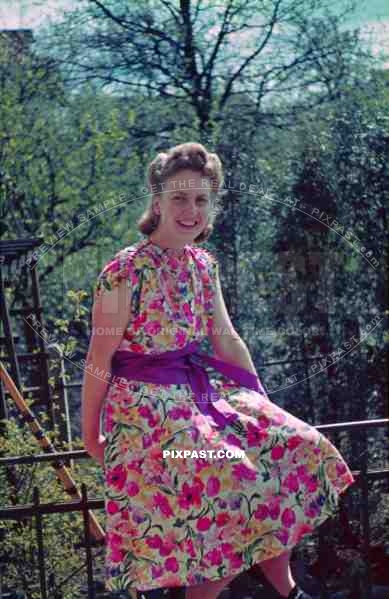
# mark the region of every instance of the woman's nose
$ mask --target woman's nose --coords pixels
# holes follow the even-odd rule
[[[184,209],[182,213],[182,214],[188,217],[195,217],[197,214],[197,208],[194,206],[189,206]]]

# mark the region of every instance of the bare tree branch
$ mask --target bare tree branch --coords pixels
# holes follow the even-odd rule
[[[278,93],[280,97],[292,89],[300,90],[308,98],[310,92],[308,85],[313,81],[320,92],[329,102],[335,95],[339,84],[350,72],[350,59],[359,41],[341,32],[339,18],[333,14],[334,0],[270,0],[266,2],[247,0],[228,0],[224,3],[184,0],[160,0],[146,7],[96,0],[89,0],[90,5],[100,12],[88,13],[88,28],[85,35],[81,33],[84,26],[81,16],[76,26],[72,21],[69,48],[62,53],[61,64],[72,71],[68,80],[74,83],[98,79],[103,86],[123,86],[177,102],[186,103],[193,108],[198,117],[200,130],[207,130],[212,120],[225,110],[230,99],[234,97],[235,87],[253,97],[253,111],[255,115],[262,108],[264,98]],[[232,54],[237,35],[244,46]],[[331,37],[328,41],[323,34],[324,30]],[[298,109],[304,109],[304,102],[300,102]]]
[[[235,72],[228,81],[224,92],[222,95],[220,102],[220,107],[222,108],[227,100],[230,92],[234,83],[242,73],[247,66],[261,53],[266,46],[271,36],[274,29],[275,24],[277,21],[277,16],[278,10],[282,0],[275,0],[275,5],[270,23],[269,28],[263,40],[256,50],[249,56],[245,59],[241,65]]]

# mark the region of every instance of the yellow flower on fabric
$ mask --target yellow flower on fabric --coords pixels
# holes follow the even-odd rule
[[[137,540],[133,540],[129,549],[134,552],[135,555],[140,556],[147,558],[152,558],[154,554],[154,550],[147,545],[144,539],[135,539]]]
[[[280,553],[280,542],[273,537],[274,536],[270,534],[264,536],[261,545],[261,547],[267,555],[266,559],[270,559],[271,557],[275,556]]]
[[[155,336],[154,337],[154,341],[160,345],[163,346],[164,344],[168,345],[172,340],[172,336],[168,334],[163,332],[164,331],[167,329],[162,328],[162,332]]]
[[[130,435],[126,434],[124,434],[119,438],[118,443],[119,450],[121,454],[125,454],[132,449],[133,449],[137,442],[137,437],[135,436]],[[137,447],[138,450],[141,447]]]
[[[145,509],[150,510],[154,509],[153,508],[153,494],[151,490],[149,489],[144,489],[139,493],[137,497],[140,502],[141,502]],[[158,490],[157,488],[156,491]]]
[[[269,529],[269,524],[265,522],[260,520],[252,519],[250,522],[250,528],[254,528],[254,533],[258,538],[265,534]]]
[[[314,454],[309,456],[309,460],[306,463],[306,465],[308,472],[317,474],[318,466],[319,463],[317,458]]]
[[[228,471],[223,475],[219,476],[220,483],[221,487],[221,492],[231,489],[231,482],[232,484],[231,477],[229,471]]]
[[[137,260],[137,267],[140,268],[141,268],[146,265],[146,267],[149,263],[149,258],[146,256],[140,256],[138,253]]]

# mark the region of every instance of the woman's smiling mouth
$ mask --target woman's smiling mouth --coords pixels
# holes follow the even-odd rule
[[[199,221],[179,221],[178,219],[177,223],[178,223],[180,227],[187,229],[191,229],[197,226],[198,222]]]

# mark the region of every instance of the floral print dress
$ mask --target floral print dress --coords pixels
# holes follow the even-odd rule
[[[270,401],[267,395],[239,386],[214,371],[209,373],[210,381],[217,392],[239,416],[238,421],[220,431],[199,410],[193,399],[190,384],[159,384],[137,381],[109,385],[103,404],[103,432],[107,440],[104,459],[106,526],[106,590],[111,591],[143,591],[161,588],[195,585],[240,573],[256,563],[276,556],[290,549],[337,510],[340,495],[354,482],[353,475],[339,452],[323,434]],[[179,249],[161,247],[147,238],[120,251],[101,271],[96,288],[97,297],[107,295],[125,278],[131,291],[130,319],[118,349],[150,354],[180,349],[191,341],[205,339],[212,328],[213,302],[218,264],[213,255],[204,248],[194,245]],[[165,448],[177,450],[244,450],[244,457],[208,457],[190,458],[163,457]]]

